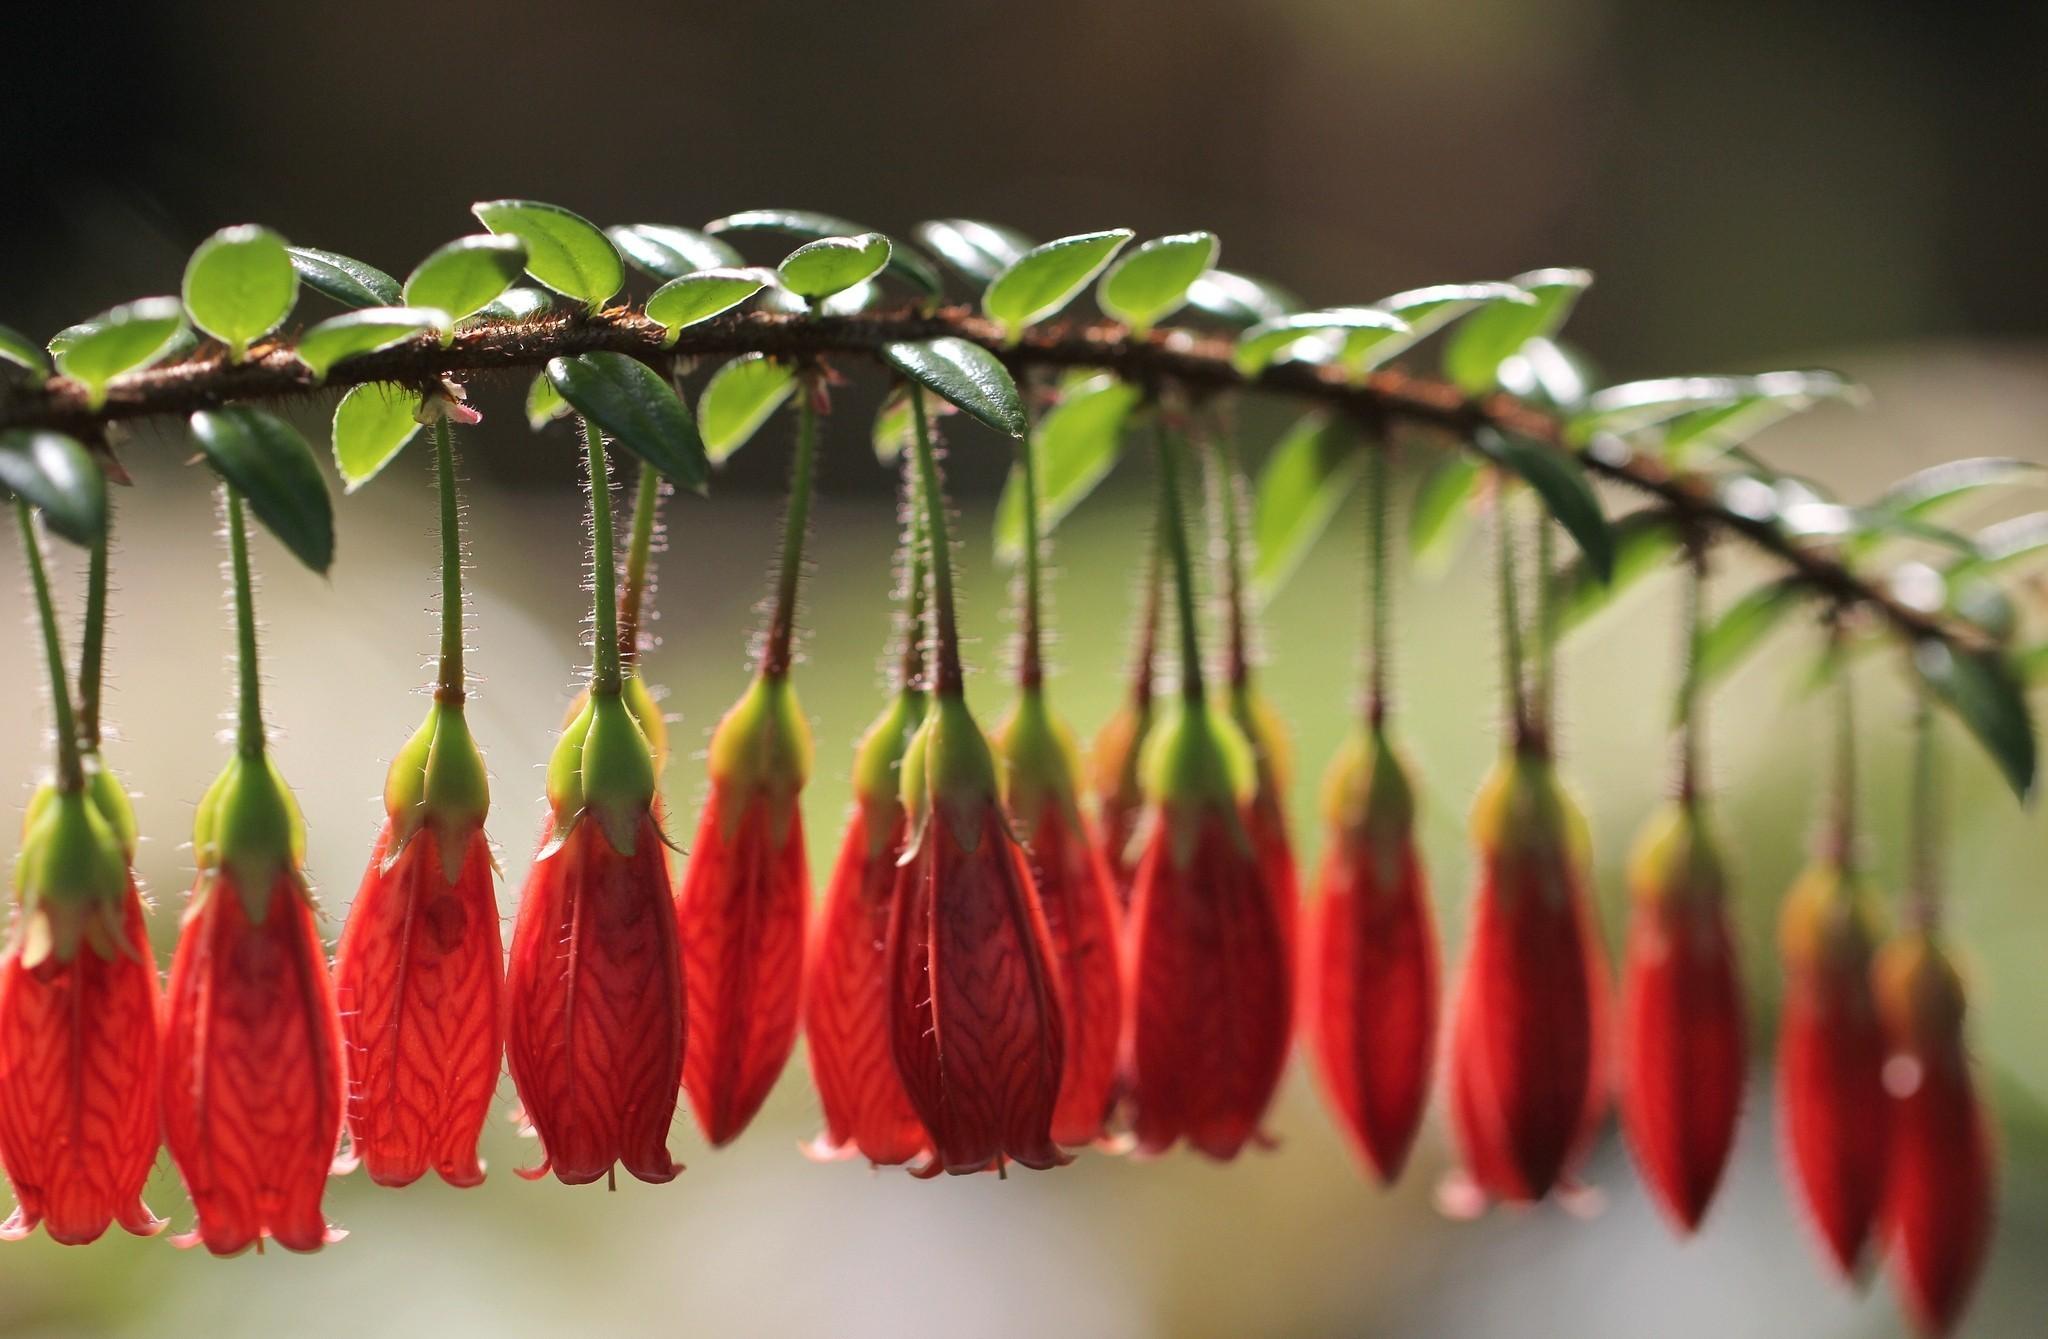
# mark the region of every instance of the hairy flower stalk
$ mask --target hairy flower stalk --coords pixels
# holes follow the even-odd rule
[[[233,487],[225,487],[238,640],[239,709],[235,755],[199,803],[193,837],[199,873],[184,915],[169,978],[161,1073],[164,1139],[197,1210],[197,1224],[179,1244],[203,1244],[216,1255],[231,1255],[269,1239],[293,1251],[311,1251],[340,1235],[325,1223],[320,1203],[343,1127],[345,1087],[340,1026],[312,896],[303,871],[305,839],[301,812],[267,752],[243,501]]]
[[[476,1145],[495,1091],[503,1050],[503,943],[494,890],[495,866],[484,828],[490,800],[485,765],[466,724],[459,496],[447,414],[434,414],[442,555],[442,633],[437,682],[426,721],[389,765],[384,792],[386,815],[340,941],[333,971],[348,1052],[348,1126],[354,1155],[378,1184],[403,1186],[432,1170],[453,1186],[474,1186],[484,1179]]]
[[[685,1044],[682,965],[676,938],[664,841],[655,810],[656,776],[653,750],[625,700],[618,637],[609,471],[599,430],[586,419],[584,434],[591,483],[594,659],[584,708],[563,732],[548,770],[549,825],[523,891],[506,974],[506,1052],[527,1121],[542,1143],[542,1162],[524,1176],[554,1175],[567,1184],[614,1177],[617,1163],[645,1182],[666,1182],[681,1169],[665,1148],[681,1081]]]
[[[1055,952],[1030,869],[1000,802],[997,760],[964,699],[946,512],[923,396],[912,394],[916,463],[930,557],[932,647],[931,702],[901,765],[902,801],[908,820],[907,847],[899,865],[887,942],[891,1050],[910,1101],[931,1138],[932,1154],[923,1174],[999,1171],[1010,1161],[1041,1170],[1066,1162],[1051,1132],[1065,1071],[1064,1010]]]
[[[55,1242],[76,1245],[95,1241],[113,1222],[138,1235],[152,1235],[164,1226],[141,1199],[160,1139],[157,1116],[159,988],[132,866],[137,831],[125,795],[97,760],[99,652],[105,604],[106,540],[102,535],[92,554],[79,716],[73,720],[49,584],[27,506],[16,504],[46,652],[57,735],[56,775],[36,790],[25,820],[15,879],[18,907],[10,941],[0,957],[0,1159],[16,1196],[16,1209],[0,1228],[0,1239],[20,1239],[42,1224]]]
[[[1148,543],[1141,585],[1140,610],[1135,632],[1125,699],[1097,731],[1090,748],[1091,787],[1097,803],[1099,847],[1112,877],[1120,904],[1128,910],[1139,845],[1139,826],[1145,806],[1142,760],[1144,745],[1154,722],[1154,667],[1163,582],[1160,540],[1155,534]]]
[[[761,1107],[793,1050],[799,1016],[809,879],[799,801],[813,762],[812,738],[791,682],[797,602],[804,559],[822,384],[807,374],[797,396],[799,426],[775,597],[752,684],[714,730],[709,754],[709,792],[675,901],[693,1040],[683,1077],[692,1112],[714,1148],[741,1134]]]
[[[1333,762],[1324,784],[1326,840],[1304,961],[1308,1023],[1322,1086],[1355,1147],[1382,1183],[1395,1181],[1404,1166],[1427,1104],[1436,1047],[1440,971],[1436,931],[1415,831],[1415,802],[1405,763],[1388,736],[1391,578],[1387,554],[1387,445],[1373,448],[1367,459],[1369,608],[1363,716]]]
[[[1129,1101],[1138,1151],[1155,1155],[1182,1141],[1210,1157],[1228,1160],[1255,1138],[1284,1068],[1291,1024],[1291,974],[1285,926],[1250,824],[1255,778],[1251,749],[1230,715],[1211,706],[1205,691],[1193,575],[1179,483],[1179,444],[1163,422],[1159,425],[1160,529],[1172,567],[1180,641],[1180,692],[1146,744],[1147,840],[1135,877],[1127,941]]]

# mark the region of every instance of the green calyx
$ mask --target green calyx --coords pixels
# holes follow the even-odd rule
[[[1726,874],[1717,843],[1696,805],[1673,800],[1650,817],[1638,837],[1628,861],[1628,885],[1635,897],[1643,904],[1709,910],[1718,906],[1726,893]]]
[[[139,829],[132,805],[125,788],[96,751],[88,751],[83,755],[86,793],[113,830],[120,843],[125,861],[132,864],[139,840]]]
[[[1180,698],[1167,716],[1150,732],[1145,743],[1142,761],[1147,798],[1169,830],[1175,862],[1184,865],[1191,858],[1203,823],[1220,815],[1242,842],[1250,840],[1243,830],[1242,810],[1256,795],[1257,770],[1251,746],[1230,716],[1203,700]]]
[[[95,926],[118,932],[120,900],[127,887],[127,861],[120,837],[87,790],[65,791],[45,784],[31,800],[15,872],[16,891],[22,907],[22,965],[32,968],[53,957],[60,962],[70,962],[89,934],[104,957],[118,938],[92,933]]]
[[[1570,895],[1570,873],[1584,868],[1590,857],[1590,835],[1584,816],[1560,782],[1548,754],[1514,748],[1499,761],[1483,785],[1474,806],[1471,825],[1474,842],[1493,867],[1501,888],[1536,889],[1547,898],[1562,900]]]
[[[384,800],[394,830],[389,852],[393,856],[424,827],[432,829],[438,842],[445,877],[451,883],[458,877],[469,836],[482,827],[489,810],[489,785],[484,761],[468,728],[462,706],[436,700],[420,728],[394,758],[387,773]]]
[[[1022,831],[1031,831],[1047,808],[1075,809],[1080,783],[1081,767],[1078,748],[1068,725],[1051,710],[1040,687],[1034,686],[1024,689],[994,736],[1001,764],[1002,793],[1009,812]]]
[[[1254,783],[1259,797],[1276,796],[1285,789],[1291,765],[1291,757],[1284,725],[1269,700],[1250,681],[1240,681],[1231,687],[1229,699],[1231,719],[1241,731],[1250,750],[1254,768]]]
[[[1324,783],[1324,808],[1327,823],[1347,840],[1391,848],[1412,838],[1416,817],[1416,800],[1403,759],[1379,727],[1361,726],[1346,739],[1330,768]]]
[[[267,754],[236,754],[209,788],[197,808],[194,830],[195,858],[202,874],[226,873],[233,881],[251,922],[260,924],[268,912],[271,893],[280,878],[290,875],[295,883],[305,855],[305,829],[298,803]]]
[[[957,844],[970,853],[980,844],[982,821],[999,794],[996,760],[986,737],[959,693],[941,693],[933,698],[923,722],[904,757],[902,768],[902,801],[919,833],[933,816],[945,820]]]
[[[612,849],[623,855],[633,854],[641,822],[651,810],[656,791],[656,775],[652,748],[620,693],[594,693],[562,733],[548,768],[547,791],[559,840],[586,810],[598,820]]]
[[[657,777],[665,768],[669,753],[667,725],[650,687],[642,675],[635,672],[626,674],[622,687],[622,695],[627,707],[648,743],[653,756]]]
[[[853,773],[854,798],[864,812],[871,843],[884,841],[894,826],[903,804],[903,771],[906,757],[926,715],[928,699],[924,693],[908,688],[898,691],[862,737],[856,751]]]
[[[709,749],[708,768],[713,786],[722,788],[732,801],[726,811],[728,823],[736,825],[748,804],[758,797],[774,807],[778,838],[794,815],[797,798],[810,776],[813,758],[813,742],[792,683],[786,676],[761,675],[756,678],[715,729]]]

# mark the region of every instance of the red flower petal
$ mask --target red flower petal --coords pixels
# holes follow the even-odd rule
[[[455,881],[446,879],[439,835],[430,827],[417,832],[386,868],[392,825],[386,821],[340,939],[335,964],[336,994],[348,1049],[349,1127],[353,1147],[372,1180],[384,1185],[405,1186],[433,1168],[449,1185],[474,1186],[484,1179],[476,1147],[501,1071],[503,948],[489,847],[481,828],[468,835]]]
[[[616,1162],[643,1181],[667,1182],[681,1169],[667,1153],[666,1140],[679,1092],[685,1044],[682,972],[664,846],[652,815],[642,816],[631,855],[615,852],[594,815],[580,814],[559,846],[535,861],[522,895],[505,981],[507,1058],[527,1118],[541,1141],[545,1161],[526,1176],[541,1176],[550,1168],[566,1184],[588,1183],[610,1175]]]
[[[794,1048],[800,1000],[805,914],[810,892],[801,820],[793,795],[778,803],[760,794],[748,800],[735,818],[727,788],[714,781],[676,902],[692,1039],[683,1073],[692,1111],[710,1144],[720,1147],[738,1135],[758,1112]]]
[[[0,1157],[14,1186],[18,1208],[0,1229],[0,1239],[26,1236],[41,1221],[54,1241],[75,1246],[97,1240],[111,1221],[138,1235],[151,1235],[163,1227],[140,1198],[158,1149],[158,983],[139,895],[131,881],[119,908],[121,939],[105,957],[88,942],[68,963],[49,958],[32,970],[22,967],[18,942],[0,961]]]
[[[1110,879],[1083,818],[1069,807],[1047,802],[1026,845],[1061,982],[1065,1024],[1064,1073],[1052,1128],[1054,1141],[1066,1147],[1084,1146],[1103,1136],[1117,1088],[1123,1001],[1118,916]]]
[[[268,1238],[293,1251],[311,1251],[332,1239],[320,1204],[343,1124],[344,1085],[339,1022],[314,913],[294,874],[287,874],[271,889],[261,922],[253,922],[230,872],[202,873],[186,915],[170,973],[161,1075],[164,1138],[198,1213],[192,1238],[216,1254],[231,1255]]]
[[[1134,886],[1130,936],[1130,1096],[1137,1146],[1145,1153],[1162,1152],[1181,1139],[1211,1157],[1227,1161],[1254,1137],[1285,1067],[1291,1024],[1291,969],[1277,897],[1269,884],[1267,868],[1231,812],[1208,803],[1156,815]]]

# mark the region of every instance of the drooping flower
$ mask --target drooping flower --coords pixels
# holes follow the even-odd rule
[[[474,1186],[484,1179],[476,1145],[495,1090],[501,1065],[503,945],[494,890],[494,864],[482,824],[488,809],[488,780],[459,703],[436,701],[422,727],[391,764],[385,788],[386,817],[342,934],[335,961],[336,992],[348,1048],[349,1130],[355,1155],[378,1184],[406,1186],[431,1169],[453,1186]]]
[[[811,1070],[823,1111],[826,1127],[808,1149],[820,1159],[859,1155],[879,1166],[911,1162],[929,1149],[929,1142],[895,1065],[889,1023],[890,997],[887,945],[899,864],[909,837],[900,776],[902,759],[925,713],[925,695],[904,688],[869,729],[858,750],[854,773],[854,807],[807,950],[803,1022]]]
[[[1827,857],[1808,867],[1787,895],[1778,935],[1785,979],[1778,1044],[1778,1097],[1785,1150],[1803,1204],[1833,1264],[1847,1278],[1857,1273],[1884,1196],[1889,1104],[1884,1093],[1885,1038],[1872,993],[1870,971],[1875,937],[1861,880],[1838,861]]]
[[[1746,1073],[1746,1028],[1741,988],[1726,910],[1726,879],[1717,846],[1696,806],[1681,802],[1666,807],[1646,826],[1630,860],[1629,881],[1634,903],[1627,939],[1621,987],[1621,1115],[1626,1139],[1657,1202],[1682,1232],[1696,1229],[1719,1183],[1732,1145]]]
[[[1995,1156],[1990,1125],[1977,1093],[1964,1041],[1965,1000],[1961,981],[1938,942],[1929,934],[1917,931],[1892,941],[1878,955],[1874,972],[1875,994],[1889,1044],[1883,1080],[1890,1103],[1886,1192],[1880,1214],[1896,1286],[1916,1326],[1925,1334],[1943,1337],[1956,1329],[1982,1268],[1992,1230]]]
[[[1414,800],[1403,765],[1382,731],[1375,728],[1355,733],[1332,765],[1324,790],[1328,830],[1305,961],[1309,1023],[1323,1087],[1355,1146],[1383,1184],[1399,1178],[1427,1103],[1436,1046],[1439,966],[1436,934],[1414,830]]]
[[[719,724],[709,750],[710,791],[675,902],[687,987],[687,1013],[693,1035],[683,1076],[690,1107],[710,1144],[720,1147],[742,1132],[767,1097],[793,1049],[798,1021],[809,883],[799,798],[812,764],[812,741],[788,677],[762,674]]]
[[[1290,759],[1284,726],[1268,700],[1253,685],[1245,668],[1235,674],[1230,689],[1230,712],[1249,747],[1253,768],[1253,788],[1244,812],[1245,827],[1257,855],[1268,894],[1273,900],[1289,962],[1294,962],[1299,899],[1297,867],[1283,805]]]
[[[1120,903],[1127,908],[1139,850],[1139,827],[1144,814],[1143,771],[1141,761],[1144,744],[1153,724],[1154,710],[1149,686],[1144,692],[1133,691],[1104,722],[1091,743],[1089,758],[1091,786],[1098,810],[1097,843],[1105,865],[1111,875]]]
[[[1480,867],[1467,957],[1452,1024],[1450,1077],[1453,1126],[1469,1178],[1484,1195],[1511,1203],[1544,1198],[1581,1161],[1607,1105],[1608,1087],[1603,1067],[1605,972],[1584,885],[1588,843],[1583,817],[1558,782],[1551,759],[1540,751],[1518,748],[1495,768],[1474,806],[1472,829]]]

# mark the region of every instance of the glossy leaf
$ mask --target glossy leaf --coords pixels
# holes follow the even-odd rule
[[[184,274],[182,292],[184,305],[196,327],[226,344],[231,360],[240,361],[253,341],[273,331],[289,314],[297,298],[298,276],[281,236],[259,225],[238,225],[220,230],[202,242],[190,257]]]
[[[1040,421],[1031,435],[1038,496],[1038,531],[1047,535],[1111,472],[1119,456],[1125,424],[1144,397],[1140,388],[1113,376],[1099,375],[1070,391]],[[1022,482],[1014,466],[997,505],[995,524],[996,555],[1003,561],[1015,561],[1023,552],[1026,531]]]
[[[1097,292],[1098,303],[1107,315],[1128,325],[1134,333],[1142,334],[1187,303],[1190,287],[1213,266],[1220,246],[1215,234],[1204,231],[1153,238],[1121,256],[1101,279]]]
[[[1942,702],[1949,706],[1990,755],[2011,788],[2023,802],[2032,789],[2036,765],[2036,743],[2021,678],[2015,667],[1997,654],[1953,651],[1939,642],[1923,641],[1916,649],[1914,659],[1917,669]]]
[[[1562,635],[1576,629],[1616,602],[1620,595],[1650,574],[1669,566],[1680,549],[1680,530],[1668,514],[1658,511],[1639,511],[1612,523],[1615,551],[1612,576],[1603,582],[1582,556],[1555,576],[1554,598],[1551,605],[1557,634]]]
[[[338,253],[309,247],[287,246],[286,250],[293,268],[303,284],[331,300],[352,309],[396,306],[402,302],[402,290],[397,280],[373,266]]]
[[[967,280],[979,286],[986,286],[1033,245],[1023,234],[1002,226],[968,219],[941,219],[920,224],[912,231],[916,239]]]
[[[884,268],[892,251],[888,237],[872,232],[854,236],[822,238],[802,245],[785,257],[777,269],[782,286],[794,295],[815,302],[869,280]]]
[[[1420,483],[1408,529],[1409,546],[1418,563],[1440,571],[1448,562],[1470,525],[1471,503],[1482,475],[1482,467],[1473,453],[1461,449],[1444,452]]]
[[[1868,553],[1888,537],[1903,533],[1923,537],[1924,524],[1947,508],[1986,489],[2015,484],[2043,482],[2044,467],[2034,462],[2010,458],[1982,457],[1945,462],[1914,473],[1892,485],[1860,515],[1858,529],[1845,546],[1852,556]]]
[[[1025,409],[1014,381],[998,359],[986,349],[957,337],[944,337],[928,341],[890,343],[881,348],[882,359],[894,369],[981,422],[1012,437],[1022,437],[1029,427]]]
[[[709,269],[740,266],[743,262],[739,253],[727,243],[697,230],[658,224],[617,225],[607,230],[607,236],[624,258],[636,268],[660,280],[670,281],[692,272]]]
[[[1747,376],[1676,377],[1626,383],[1595,392],[1567,424],[1570,440],[1581,443],[1602,432],[1630,435],[1662,426],[1661,447],[1673,461],[1692,467],[1721,454],[1788,415],[1832,399],[1857,399],[1863,394],[1861,388],[1829,371],[1786,371]]]
[[[555,307],[556,295],[535,286],[516,285],[505,290],[495,298],[472,314],[461,324],[466,327],[485,321],[522,323],[551,312]]]
[[[1258,476],[1253,528],[1256,556],[1253,587],[1262,599],[1268,599],[1282,587],[1333,518],[1361,476],[1366,450],[1384,448],[1361,445],[1355,429],[1347,420],[1312,412],[1297,421],[1275,446]]]
[[[1719,613],[1701,633],[1697,673],[1700,690],[1731,675],[1804,600],[1807,592],[1796,580],[1785,578],[1753,588]]]
[[[764,289],[760,296],[760,309],[787,315],[818,315],[843,317],[855,315],[871,307],[879,296],[879,289],[873,281],[865,281],[823,299],[814,305],[778,285]]]
[[[178,299],[167,297],[144,298],[112,309],[87,322],[67,328],[52,339],[49,346],[58,372],[84,385],[90,407],[97,409],[105,401],[108,384],[117,376],[149,367],[170,354],[186,330],[184,306]]]
[[[546,365],[546,374],[560,397],[623,447],[676,484],[700,490],[708,483],[709,471],[704,446],[692,417],[668,382],[652,369],[628,355],[610,351],[554,358]]]
[[[428,308],[386,307],[362,309],[329,319],[306,331],[293,351],[313,372],[317,381],[324,381],[334,366],[342,360],[398,345],[426,331],[440,332],[446,319],[444,312]]]
[[[1014,340],[1027,327],[1059,312],[1089,285],[1134,234],[1126,228],[1064,237],[1035,247],[1004,269],[988,286],[981,301],[984,313],[1001,328],[1006,338]]]
[[[1526,304],[1495,302],[1472,313],[1445,342],[1443,364],[1446,375],[1469,395],[1482,395],[1498,389],[1501,363],[1519,354],[1529,340],[1550,337],[1564,324],[1580,296],[1592,282],[1591,272],[1581,269],[1544,269],[1517,275],[1510,283],[1534,299]]]
[[[1981,563],[1989,570],[2003,569],[2048,552],[2048,512],[2036,512],[2008,519],[1984,528],[1975,535],[1975,544]]]
[[[290,423],[254,406],[233,405],[194,413],[189,422],[199,447],[218,474],[244,498],[257,518],[285,547],[314,572],[325,573],[332,563],[334,547],[332,503],[311,447]]]
[[[90,546],[104,536],[108,517],[105,477],[85,447],[74,438],[52,430],[20,428],[0,432],[0,491],[22,498],[40,511],[49,530],[81,546]]]
[[[1238,328],[1244,328],[1285,315],[1299,307],[1299,301],[1293,294],[1273,284],[1232,271],[1212,269],[1194,281],[1188,291],[1188,307]]]
[[[715,220],[705,225],[705,231],[713,236],[737,232],[762,232],[808,240],[854,236],[873,231],[857,223],[835,216],[814,211],[765,209],[744,211]],[[885,272],[904,280],[930,297],[939,297],[944,292],[940,277],[930,260],[909,247],[893,243]]]
[[[525,398],[524,409],[530,428],[537,431],[570,412],[570,406],[563,400],[546,373],[542,372],[533,378]]]
[[[1418,342],[1462,317],[1486,308],[1504,305],[1521,308],[1534,308],[1537,304],[1535,297],[1513,283],[1479,282],[1473,283],[1435,285],[1394,294],[1372,305],[1400,317],[1409,327],[1408,343]],[[1351,355],[1348,349],[1340,361],[1350,363]]]
[[[740,305],[776,280],[775,272],[759,268],[719,267],[685,274],[661,286],[647,300],[645,311],[648,317],[664,327],[671,345],[682,329],[713,318]]]
[[[494,234],[516,237],[526,248],[525,272],[545,287],[597,310],[619,292],[625,283],[624,265],[618,251],[603,231],[579,214],[551,204],[526,200],[502,200],[473,204],[472,213]]]
[[[1497,369],[1501,388],[1539,407],[1569,416],[1583,408],[1597,378],[1587,360],[1578,352],[1551,339],[1538,337],[1525,342],[1519,352],[1503,361]]]
[[[435,250],[418,265],[406,280],[402,292],[405,306],[439,309],[456,322],[478,311],[505,292],[526,265],[526,248],[518,238],[475,234],[459,238]]]
[[[423,401],[418,391],[391,383],[368,383],[352,387],[337,405],[332,424],[332,443],[335,460],[347,492],[353,493],[377,475],[420,431],[419,413]]]
[[[1530,485],[1550,513],[1570,535],[1590,565],[1591,571],[1603,582],[1611,579],[1614,565],[1614,541],[1612,529],[1579,462],[1562,451],[1515,438],[1484,432],[1475,441],[1483,452]]]
[[[720,464],[748,441],[797,388],[794,369],[761,354],[749,352],[719,367],[705,388],[698,402],[698,425],[711,461]]]
[[[0,326],[0,363],[12,364],[35,375],[48,375],[51,367],[46,353],[25,336],[7,326]]]
[[[1292,314],[1265,320],[1245,331],[1236,342],[1233,359],[1239,371],[1247,376],[1256,376],[1282,355],[1322,336],[1341,337],[1361,358],[1368,357],[1372,346],[1394,341],[1409,334],[1410,327],[1396,314],[1372,307],[1351,307]],[[1322,351],[1316,361],[1324,361],[1338,352],[1334,345]]]

